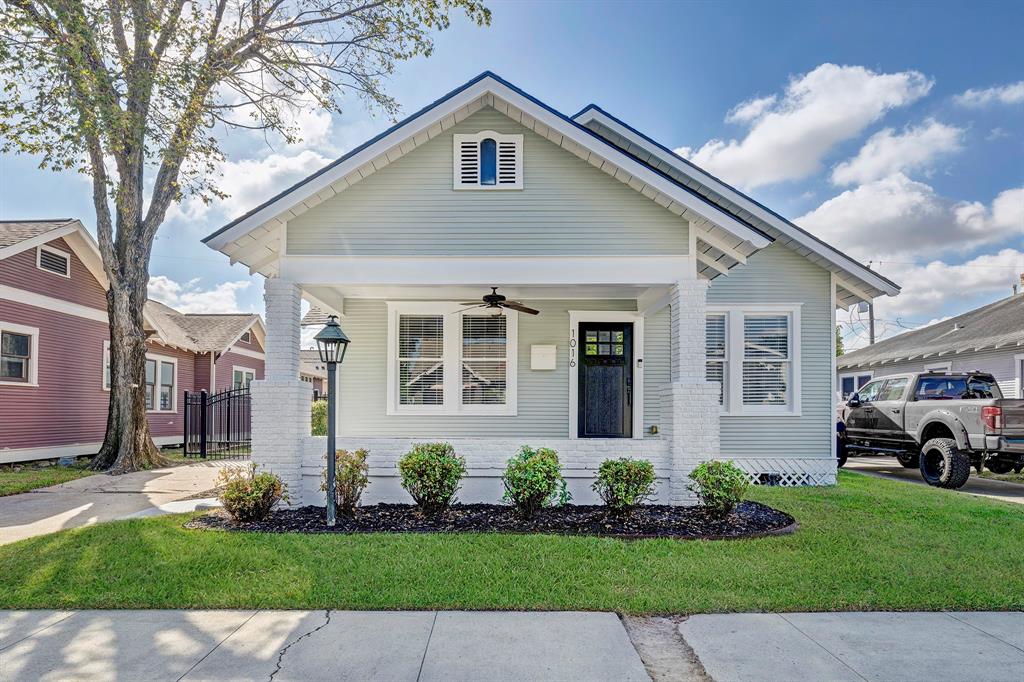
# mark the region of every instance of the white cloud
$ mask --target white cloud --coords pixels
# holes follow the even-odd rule
[[[697,150],[682,148],[676,151],[729,182],[748,188],[803,178],[819,170],[823,159],[838,144],[856,136],[891,109],[907,105],[927,95],[933,82],[916,70],[885,74],[875,72],[859,66],[843,66],[826,63],[805,74],[792,79],[780,98],[760,98],[742,104],[730,112],[730,120],[747,121],[751,127],[743,139],[711,140]]]
[[[888,321],[900,320],[909,326],[923,326],[948,316],[948,304],[952,301],[980,296],[990,297],[994,301],[1011,294],[1013,284],[1019,282],[1019,274],[1024,271],[1024,252],[1013,248],[1005,248],[995,253],[982,255],[960,264],[953,264],[940,260],[917,265],[891,264],[882,266],[881,271],[902,286],[899,296],[875,299],[876,317]]]
[[[241,311],[236,294],[251,287],[251,280],[223,282],[210,288],[201,288],[199,279],[194,279],[182,284],[162,275],[149,278],[148,293],[150,298],[165,304],[183,313],[232,313]]]
[[[747,123],[756,119],[775,103],[776,99],[776,95],[771,95],[765,97],[748,100],[736,106],[726,115],[725,119],[727,122],[740,123]]]
[[[176,207],[176,214],[193,221],[205,218],[212,210],[223,216],[233,218],[239,216],[329,163],[330,159],[307,149],[291,155],[272,153],[261,159],[246,159],[222,162],[218,167],[221,177],[216,183],[219,189],[226,194],[228,198],[207,204],[197,198],[190,198]]]
[[[1024,80],[1013,83],[981,89],[970,89],[954,97],[954,101],[963,106],[977,108],[996,103],[1005,104],[1016,104],[1024,102]]]
[[[837,185],[848,185],[870,182],[900,172],[925,168],[939,156],[957,151],[961,148],[964,129],[944,124],[929,118],[920,126],[906,128],[902,133],[897,133],[890,127],[876,133],[869,138],[855,157],[836,166],[832,172],[831,181]]]
[[[991,210],[979,203],[956,203],[937,194],[931,186],[912,180],[900,173],[861,185],[830,199],[795,221],[821,238],[863,261],[899,257],[927,258],[1024,235],[1024,188],[1006,190],[993,201]]]

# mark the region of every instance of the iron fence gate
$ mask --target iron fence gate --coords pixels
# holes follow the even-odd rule
[[[184,453],[185,457],[220,458],[247,457],[251,451],[251,399],[248,387],[209,394],[205,391],[198,393],[185,391],[184,432]]]

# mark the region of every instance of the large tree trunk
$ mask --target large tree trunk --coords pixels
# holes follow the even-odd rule
[[[103,446],[91,464],[91,468],[118,474],[165,465],[169,462],[160,455],[151,437],[145,405],[145,369],[146,335],[143,320],[143,310],[147,296],[148,272],[143,263],[133,263],[121,270],[120,282],[116,285],[112,283],[107,292],[110,339],[111,379],[107,425]]]

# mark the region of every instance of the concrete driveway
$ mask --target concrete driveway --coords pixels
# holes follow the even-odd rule
[[[908,469],[901,466],[894,457],[878,457],[864,456],[849,458],[844,469],[875,476],[905,481],[926,486],[918,469]],[[972,471],[969,481],[958,491],[1011,503],[1024,504],[1024,485],[1010,482],[988,479],[978,476]]]
[[[35,536],[106,521],[165,513],[181,512],[215,504],[213,499],[187,499],[214,488],[221,469],[226,466],[240,466],[236,460],[200,463],[113,476],[98,474],[22,494],[0,497],[0,545]]]

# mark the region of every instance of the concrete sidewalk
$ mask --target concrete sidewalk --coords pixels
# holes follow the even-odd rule
[[[849,458],[844,468],[848,470],[884,478],[894,479],[921,485],[926,485],[918,469],[903,468],[894,457],[857,456]],[[983,478],[972,471],[967,483],[958,491],[1011,503],[1024,504],[1024,484]]]
[[[114,476],[98,474],[22,494],[0,497],[0,545],[35,536],[106,521],[149,515],[180,512],[211,505],[215,501],[191,499],[198,494],[215,488],[220,470],[226,466],[240,466],[236,460],[192,464]]]
[[[648,676],[618,617],[613,613],[262,611],[88,611],[80,612],[24,611],[0,613],[0,679],[7,680],[339,680],[648,680]]]
[[[678,630],[696,655],[709,676],[718,682],[832,680],[924,681],[1019,682],[1024,679],[1024,612],[918,613],[845,613],[751,614],[696,615],[686,619]]]

